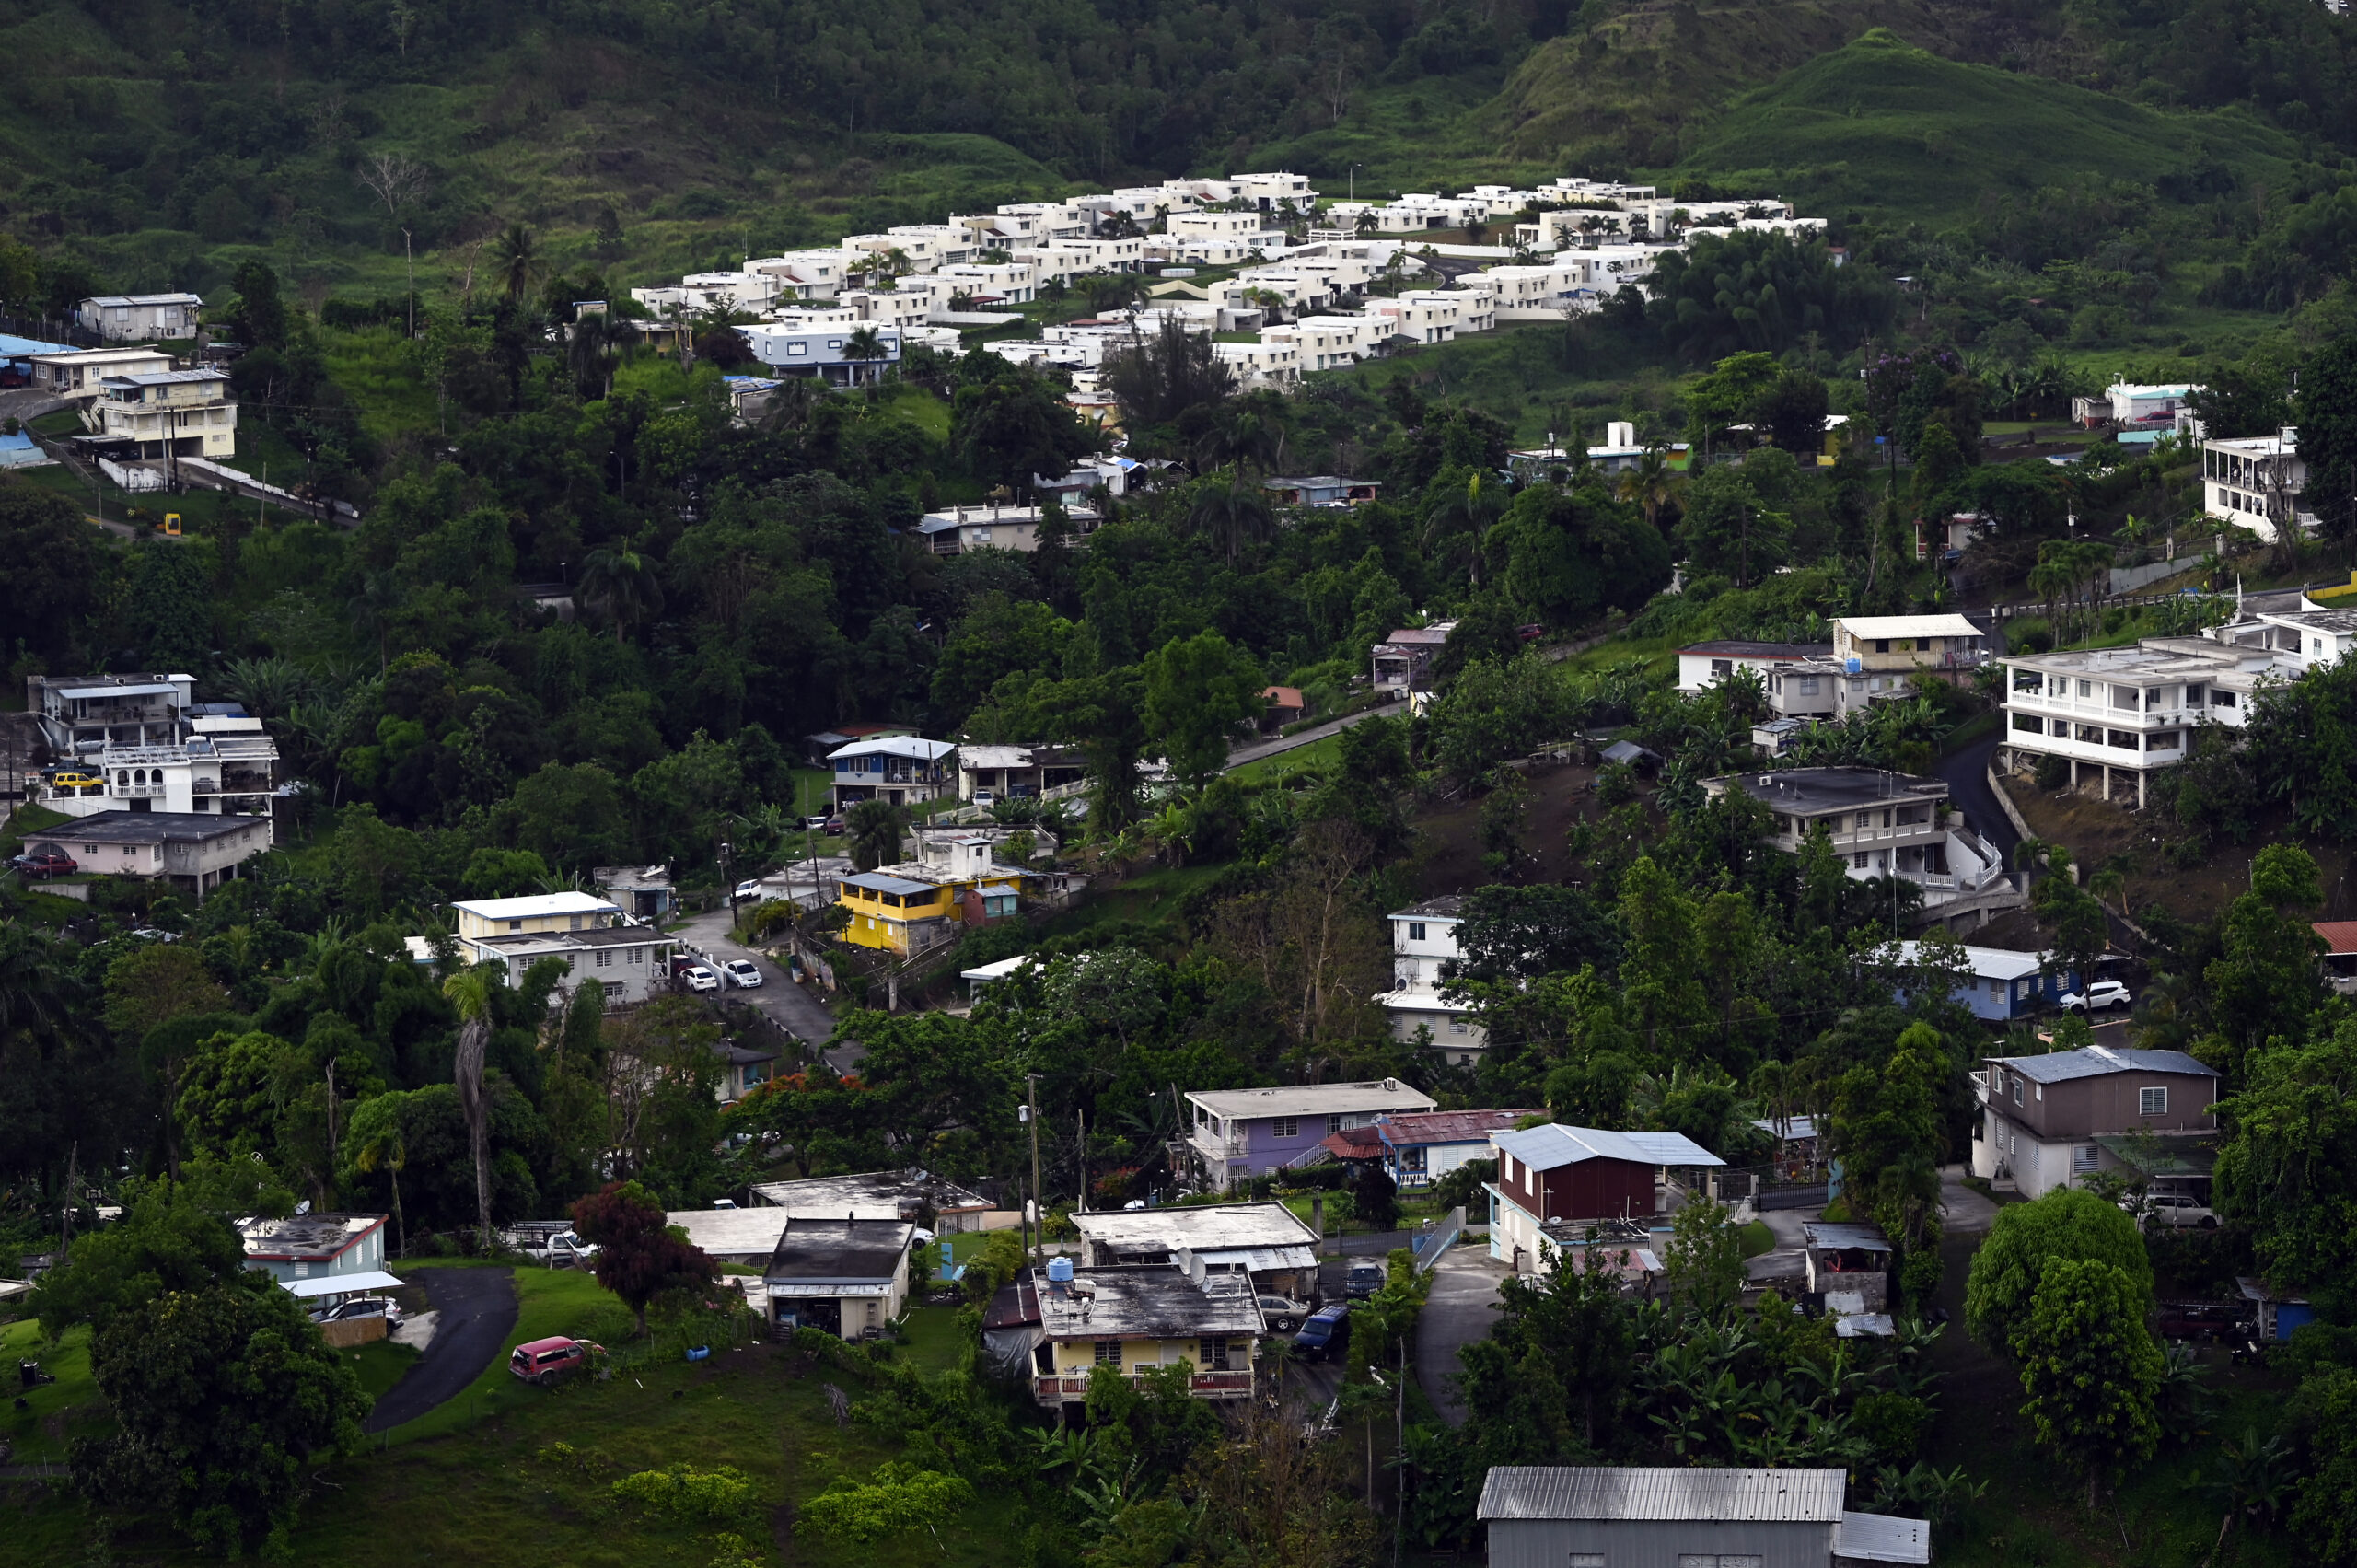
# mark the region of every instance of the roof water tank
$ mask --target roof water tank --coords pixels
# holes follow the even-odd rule
[[[1052,1283],[1068,1283],[1074,1279],[1074,1262],[1069,1257],[1056,1257],[1048,1261],[1048,1279]]]
[[[1852,656],[1845,659],[1844,663],[1846,673],[1856,674],[1862,670],[1862,662],[1860,658]]]

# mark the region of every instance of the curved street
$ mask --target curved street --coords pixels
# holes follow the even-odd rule
[[[413,1283],[422,1284],[437,1317],[435,1335],[418,1361],[377,1403],[363,1427],[367,1433],[384,1432],[424,1414],[466,1388],[504,1351],[519,1312],[511,1270],[504,1267],[457,1267],[420,1270]]]

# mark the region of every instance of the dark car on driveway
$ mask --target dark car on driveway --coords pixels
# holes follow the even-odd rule
[[[55,850],[41,850],[19,854],[10,859],[9,865],[23,877],[46,878],[73,873],[78,869],[78,863],[64,852]]]
[[[1304,1360],[1325,1360],[1338,1356],[1346,1345],[1349,1336],[1351,1308],[1347,1303],[1338,1303],[1324,1307],[1308,1317],[1293,1342],[1295,1353]]]

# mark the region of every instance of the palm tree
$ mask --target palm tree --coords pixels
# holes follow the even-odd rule
[[[1657,527],[1660,512],[1675,497],[1675,471],[1669,468],[1667,449],[1657,443],[1648,446],[1634,466],[1622,474],[1616,490],[1620,499],[1638,505],[1649,524]]]
[[[469,1132],[476,1181],[480,1247],[488,1253],[492,1241],[490,1168],[484,1080],[485,1055],[491,1028],[489,981],[483,970],[478,966],[451,976],[444,982],[444,993],[458,1009],[460,1022],[454,1074]]]
[[[532,230],[525,223],[511,223],[491,242],[490,258],[493,275],[499,279],[507,299],[519,303],[547,269],[547,261]]]
[[[1273,514],[1262,485],[1233,468],[1198,482],[1189,511],[1190,525],[1223,540],[1229,566],[1233,567],[1242,543],[1267,538],[1273,529]]]
[[[603,310],[581,315],[572,327],[566,346],[568,364],[584,396],[610,394],[613,364],[622,349],[637,340],[637,330],[629,320]]]
[[[592,552],[583,562],[580,587],[581,598],[612,620],[618,643],[623,640],[626,627],[660,610],[664,595],[650,560],[626,546],[621,549],[604,548]]]
[[[1503,490],[1480,470],[1471,473],[1463,491],[1451,493],[1429,514],[1423,537],[1426,548],[1453,559],[1460,552],[1467,556],[1470,587],[1480,588],[1483,545],[1490,527],[1505,509],[1506,500]]]
[[[901,835],[907,822],[907,811],[900,804],[880,799],[873,799],[853,805],[844,818],[851,840],[850,848],[854,865],[864,871],[900,861]]]
[[[852,364],[852,380],[857,384],[859,365],[884,361],[889,357],[889,349],[874,327],[863,326],[853,331],[845,338],[842,352],[844,359]]]
[[[354,1164],[362,1172],[372,1174],[381,1167],[388,1171],[391,1185],[391,1197],[396,1233],[396,1256],[403,1251],[405,1228],[399,1190],[399,1175],[406,1163],[406,1150],[401,1132],[397,1125],[383,1129],[361,1145],[354,1154]]]

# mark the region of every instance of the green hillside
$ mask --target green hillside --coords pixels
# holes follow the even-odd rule
[[[2171,114],[2092,90],[1940,58],[1879,28],[1736,100],[1677,166],[1677,172],[1736,188],[1771,189],[1814,211],[1866,210],[1931,221],[1959,216],[1989,189],[2023,191],[2089,178],[2148,183],[2222,166],[2240,181],[2286,181],[2299,149],[2292,138],[2235,110]]]

